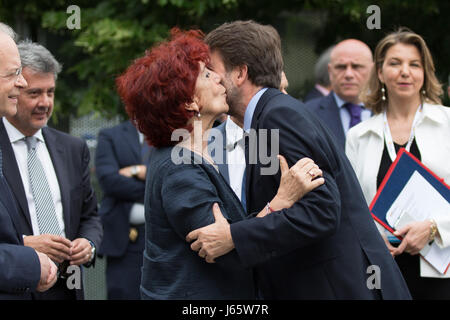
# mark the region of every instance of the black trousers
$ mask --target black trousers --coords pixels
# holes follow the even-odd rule
[[[420,256],[418,255],[413,256],[408,253],[404,253],[394,258],[396,261],[403,275],[414,300],[450,300],[450,278],[441,279],[439,278],[428,278],[420,276]]]
[[[143,261],[143,254],[145,239],[145,225],[141,226],[137,227],[138,233],[138,237],[134,243],[130,242],[126,252],[123,257],[111,257],[107,256],[106,264],[107,300],[140,300],[141,298],[140,294],[141,272]]]
[[[67,279],[58,278],[58,279],[54,286],[48,290],[44,292],[39,292],[33,293],[33,299],[36,300],[77,300],[77,290],[73,289],[68,289],[67,283]]]

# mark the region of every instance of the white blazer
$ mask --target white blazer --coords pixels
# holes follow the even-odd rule
[[[377,189],[376,182],[384,147],[383,118],[382,113],[364,121],[349,130],[346,139],[346,153],[353,167],[358,178],[368,205],[370,204],[376,193]],[[424,103],[422,120],[417,124],[415,134],[416,143],[421,155],[421,161],[425,165],[448,184],[450,185],[450,108],[443,106]],[[446,247],[450,246],[450,211],[447,218],[434,221],[437,225],[440,236],[436,241],[440,247]],[[441,277],[450,278],[450,270],[446,275],[442,276],[423,259],[421,257],[421,277]]]

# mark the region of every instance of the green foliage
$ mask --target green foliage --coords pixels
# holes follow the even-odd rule
[[[178,0],[165,0],[151,1],[141,0],[123,1],[115,0],[113,1],[98,1],[94,4],[81,8],[81,30],[67,30],[66,23],[68,16],[65,11],[55,10],[44,12],[42,16],[42,26],[47,29],[62,34],[69,39],[64,44],[63,50],[72,56],[71,63],[66,69],[67,73],[75,76],[77,84],[77,96],[71,101],[75,104],[71,109],[76,109],[79,115],[87,113],[94,110],[105,116],[109,117],[118,114],[125,114],[115,90],[115,78],[124,71],[131,61],[140,56],[155,43],[161,41],[167,37],[169,30],[172,26],[189,27],[196,24],[200,24],[202,17],[212,10],[216,10],[220,7],[229,8],[237,4],[237,0],[196,0],[192,1]],[[74,52],[78,58],[75,62]]]
[[[353,1],[335,0],[333,1],[317,1],[319,2],[328,3],[327,11],[328,15],[327,23],[317,36],[316,51],[320,52],[331,44],[348,37],[358,38],[366,42],[373,50],[381,38],[401,26],[405,26],[418,33],[424,38],[432,53],[436,69],[436,73],[441,82],[447,83],[447,78],[450,73],[450,32],[450,21],[447,16],[450,11],[450,1],[426,0],[383,0],[379,1],[367,0]],[[368,16],[366,9],[371,3],[379,6],[381,10],[381,30],[369,30],[366,26],[366,20]],[[446,97],[445,103],[450,102]]]
[[[79,1],[75,4],[81,8],[81,30],[68,30],[67,21],[71,15],[66,12],[67,7],[72,4],[62,0],[20,2],[8,0],[0,0],[0,20],[13,21],[20,15],[34,31],[41,28],[50,34],[53,42],[57,44],[56,49],[49,48],[63,64],[64,69],[58,80],[58,86],[55,104],[56,113],[60,115],[82,115],[94,111],[106,117],[112,117],[118,114],[125,114],[115,90],[115,78],[124,71],[131,61],[140,56],[155,43],[164,40],[167,36],[171,27],[176,25],[182,28],[201,27],[203,18],[214,11],[231,9],[239,4],[237,0],[141,0]]]
[[[187,28],[197,27],[207,32],[222,22],[240,19],[251,19],[264,23],[272,23],[282,34],[289,26],[286,17],[293,16],[303,12],[323,12],[326,18],[312,36],[316,42],[315,52],[319,53],[331,44],[348,37],[359,38],[366,42],[373,48],[382,37],[397,26],[407,26],[424,36],[434,56],[439,78],[445,81],[450,70],[450,22],[446,15],[450,10],[450,2],[433,0],[378,0],[206,0],[102,0],[69,2],[64,0],[32,0],[26,1],[0,0],[0,20],[14,24],[23,20],[31,31],[31,37],[36,41],[38,34],[46,33],[48,47],[63,64],[64,68],[59,78],[55,107],[60,115],[81,115],[94,111],[103,116],[112,117],[118,114],[125,114],[115,90],[115,78],[124,71],[129,64],[156,43],[166,38],[171,27],[176,26]],[[367,6],[375,4],[381,8],[381,30],[370,30],[366,28]],[[66,21],[71,15],[65,12],[70,4],[77,4],[81,10],[81,30],[68,30]]]

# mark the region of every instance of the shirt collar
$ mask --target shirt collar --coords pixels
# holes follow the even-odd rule
[[[315,84],[315,88],[320,92],[324,95],[322,96],[327,96],[330,92],[331,91],[327,89],[319,84]]]
[[[232,121],[230,116],[228,116],[225,124],[226,128],[225,127],[226,133],[226,141],[227,147],[229,146],[233,146],[243,138],[243,129],[237,125],[234,121]]]
[[[441,116],[443,115],[442,114],[439,108],[435,105],[434,105],[427,103],[423,103],[423,110],[422,110],[424,118],[428,118],[438,123],[443,124],[446,122],[446,118]]]
[[[335,99],[335,101],[339,109],[341,109],[347,102],[343,100],[333,91],[333,95]],[[364,111],[364,104],[362,103],[357,104],[360,105],[363,109]]]
[[[370,131],[376,134],[383,139],[384,134],[383,131],[383,113],[375,115],[363,122],[366,124],[362,128],[359,132],[359,136],[363,135]],[[427,118],[431,120],[441,124],[445,123],[445,119],[440,112],[439,107],[437,107],[427,103],[424,103],[422,113],[423,111],[423,119]]]
[[[144,140],[144,136],[138,129],[137,131],[140,144],[143,144]]]
[[[18,141],[22,140],[26,137],[4,117],[3,118],[3,122],[7,133],[10,140],[10,143],[14,143]],[[39,129],[34,135],[40,142],[44,142],[44,139],[42,133],[42,129]]]
[[[260,98],[268,88],[262,88],[254,95],[247,106],[244,117],[244,131],[247,132],[250,130],[253,116],[256,106]]]

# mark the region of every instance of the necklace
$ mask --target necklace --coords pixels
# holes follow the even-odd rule
[[[389,156],[394,163],[397,155],[396,154],[395,148],[393,140],[387,119],[387,115],[386,111],[383,112],[384,130],[384,136]],[[406,151],[410,151],[411,146],[415,136],[415,130],[417,125],[423,117],[422,108],[423,110],[423,105],[420,105],[416,112],[411,129],[410,136],[407,143],[405,147]]]

